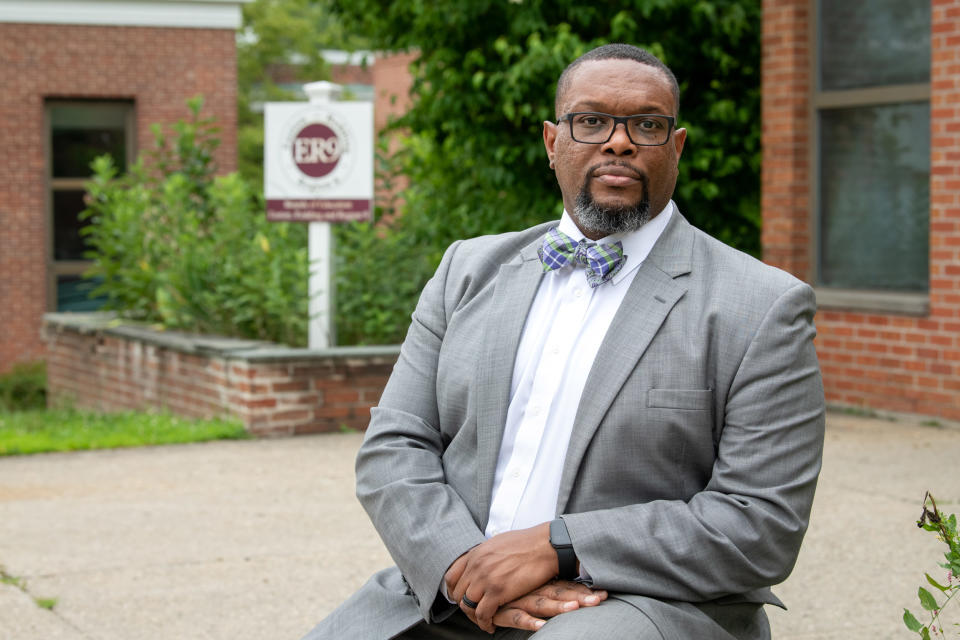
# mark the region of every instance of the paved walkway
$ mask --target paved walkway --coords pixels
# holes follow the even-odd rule
[[[24,578],[27,592],[0,583],[0,640],[296,640],[389,559],[353,495],[353,458],[361,437],[353,433],[276,440],[229,442],[123,450],[0,458],[0,562],[7,574]],[[834,414],[829,417],[825,464],[810,531],[793,576],[776,590],[792,610],[769,612],[777,640],[910,638],[900,620],[904,605],[916,609],[916,592],[924,571],[939,571],[940,543],[914,526],[924,491],[930,488],[948,511],[960,511],[960,429],[927,427],[907,422],[888,422]],[[58,599],[52,612],[38,607],[32,597]]]

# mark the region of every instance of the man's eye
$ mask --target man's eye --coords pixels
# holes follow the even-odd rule
[[[637,126],[642,129],[651,130],[662,128],[663,124],[659,119],[646,119],[638,121]]]
[[[603,119],[596,116],[583,116],[580,120],[580,124],[587,126],[594,127],[603,125],[605,121]]]

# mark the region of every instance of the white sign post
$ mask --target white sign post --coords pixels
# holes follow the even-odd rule
[[[265,108],[265,146],[264,185],[268,220],[309,222],[309,348],[325,348],[335,344],[333,262],[334,250],[330,223],[372,219],[373,205],[373,104],[366,102],[339,102],[340,86],[326,81],[304,84],[310,103],[266,103]]]

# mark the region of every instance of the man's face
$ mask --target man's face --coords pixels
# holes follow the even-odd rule
[[[615,232],[635,229],[666,206],[674,190],[678,172],[678,163],[686,136],[686,129],[676,129],[664,146],[641,146],[631,143],[623,125],[617,126],[611,139],[603,144],[584,144],[572,140],[568,122],[552,123],[544,122],[544,141],[549,160],[554,168],[563,197],[564,206],[586,237],[597,239]],[[590,111],[620,116],[639,114],[675,115],[676,107],[670,83],[661,70],[632,60],[611,59],[584,62],[573,70],[566,90],[559,100],[558,119],[569,112]]]

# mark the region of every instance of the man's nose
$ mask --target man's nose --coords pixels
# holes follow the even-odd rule
[[[616,123],[612,134],[610,138],[604,146],[603,153],[610,153],[616,155],[632,155],[635,151],[635,144],[630,140],[625,123]]]

